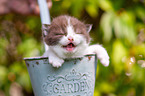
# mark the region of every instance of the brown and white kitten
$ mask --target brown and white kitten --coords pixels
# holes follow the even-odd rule
[[[49,46],[49,48],[44,54],[44,56],[48,56],[49,58],[49,63],[50,63],[55,67],[60,67],[64,63],[64,59],[69,58],[73,58],[82,57],[83,55],[92,54],[97,54],[98,60],[99,58],[101,62],[104,66],[108,66],[109,64],[109,57],[105,49],[100,45],[93,45],[89,46],[90,40],[90,38],[89,33],[92,27],[92,25],[86,24],[73,17],[65,15],[61,15],[63,16],[59,16],[53,19],[53,20],[50,26],[46,24],[42,25],[42,29],[44,34],[44,39],[45,43]]]

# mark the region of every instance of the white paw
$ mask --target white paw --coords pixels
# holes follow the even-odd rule
[[[91,54],[94,53],[98,56],[97,57],[103,65],[107,67],[108,65],[109,67],[109,57],[107,51],[104,49],[106,48],[104,48],[100,45],[96,44],[98,45],[93,45],[89,46],[87,50],[86,51],[87,54]]]
[[[108,65],[109,67],[109,59],[105,58],[104,58],[100,60],[103,65],[107,67]]]
[[[97,55],[98,59],[100,59],[100,61],[103,65],[107,67],[108,65],[109,67],[109,57],[106,51],[107,50],[103,50],[98,54]]]
[[[53,65],[53,67],[58,67],[56,68],[61,67],[64,62],[64,60],[59,58],[49,57],[49,63]]]

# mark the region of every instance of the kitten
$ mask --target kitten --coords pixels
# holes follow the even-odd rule
[[[100,45],[93,45],[89,46],[90,40],[90,38],[89,33],[92,27],[92,25],[86,24],[73,17],[65,15],[64,15],[54,18],[53,20],[51,24],[51,25],[44,24],[42,27],[43,35],[45,43],[49,46],[49,48],[44,54],[44,56],[48,56],[49,58],[49,63],[58,68],[59,67],[64,63],[64,59],[69,58],[73,58],[82,57],[83,55],[92,54],[97,54],[97,58],[100,59],[101,63],[105,66],[108,66],[109,64],[109,57],[105,49]]]

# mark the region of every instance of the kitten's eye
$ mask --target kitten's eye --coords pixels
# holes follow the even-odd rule
[[[54,35],[66,35],[62,33],[61,33],[57,33]]]
[[[55,33],[55,35],[63,35],[61,36],[65,35],[66,37],[67,33]]]

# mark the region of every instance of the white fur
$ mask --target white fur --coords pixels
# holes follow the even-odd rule
[[[104,49],[101,45],[93,45],[89,46],[86,50],[86,54],[94,54],[92,53],[96,54],[98,59],[100,59],[101,63],[105,66],[109,66],[109,57],[106,50],[105,51],[105,47]]]
[[[53,66],[58,68],[58,67],[62,66],[62,65],[64,62],[64,60],[58,57],[53,51],[53,50],[50,49],[46,52],[50,54],[47,54],[48,58],[49,56],[49,63],[53,65]]]
[[[44,56],[48,56],[49,58],[49,63],[53,65],[53,66],[58,68],[58,67],[62,66],[63,62],[64,64],[64,59],[67,58],[73,58],[82,57],[83,55],[92,54],[97,54],[98,60],[99,58],[101,62],[104,66],[108,66],[109,64],[109,57],[106,50],[100,45],[91,45],[90,47],[86,41],[86,38],[82,35],[81,34],[77,34],[75,33],[73,28],[70,23],[70,21],[68,18],[67,34],[68,32],[67,36],[63,36],[60,40],[58,44],[54,46],[49,46],[49,49],[45,52]],[[71,42],[67,39],[69,38],[70,38],[70,37],[74,39],[73,44],[77,45],[76,46],[75,49],[71,52],[68,51],[61,46],[67,45]]]

